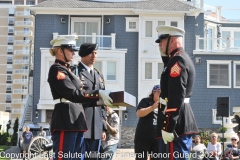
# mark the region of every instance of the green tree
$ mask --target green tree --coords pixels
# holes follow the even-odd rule
[[[18,116],[15,120],[13,128],[14,132],[13,131],[12,140],[11,138],[12,145],[16,145],[17,144],[18,132],[19,125],[19,121]]]
[[[8,136],[10,134],[8,132],[11,127],[11,120],[9,120],[6,126],[7,127],[6,132]]]

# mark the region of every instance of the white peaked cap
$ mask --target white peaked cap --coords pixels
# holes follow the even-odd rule
[[[177,27],[171,26],[158,26],[156,29],[159,34],[160,35],[164,34],[168,34],[172,36],[183,36],[185,33],[185,31]]]
[[[69,36],[59,36],[56,38],[50,41],[50,43],[53,47],[58,46],[65,45],[69,44],[68,45],[72,44],[70,45],[76,45],[76,41],[78,38],[78,37],[74,35],[75,36],[71,35],[67,35]]]

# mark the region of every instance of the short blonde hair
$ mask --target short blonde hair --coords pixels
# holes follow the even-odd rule
[[[58,50],[60,47],[55,47],[51,49],[49,49],[49,51],[52,56],[56,56],[56,54]]]
[[[218,139],[218,134],[214,132],[214,133],[211,134],[211,138],[213,136],[216,136]]]

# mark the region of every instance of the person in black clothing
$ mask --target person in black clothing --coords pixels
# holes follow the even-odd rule
[[[158,141],[155,137],[155,131],[157,122],[157,118],[159,101],[159,97],[161,92],[160,87],[160,85],[155,85],[152,90],[152,93],[147,98],[143,98],[138,105],[136,114],[139,118],[139,122],[138,122],[135,134],[135,137],[134,141],[135,145],[136,160],[142,159],[147,160],[149,155],[151,159],[160,159],[155,156],[151,157],[151,154],[157,154],[159,150],[158,145]]]
[[[67,63],[72,61],[75,53],[73,52],[78,50],[75,46],[76,40],[76,36],[59,36],[51,41],[50,44],[54,47],[49,50],[52,56],[56,57],[54,64],[50,67],[48,76],[48,80],[52,95],[55,105],[52,115],[51,124],[51,131],[53,143],[53,150],[54,154],[53,159],[56,160],[60,158],[64,160],[67,159],[83,159],[82,153],[83,155],[83,133],[87,131],[88,129],[85,119],[86,119],[84,111],[81,103],[85,102],[94,101],[98,101],[101,96],[103,102],[106,102],[106,105],[110,103],[111,104],[112,100],[107,92],[100,90],[82,90],[83,86],[77,76],[76,76],[71,72],[69,63]],[[72,156],[62,156],[67,154]]]

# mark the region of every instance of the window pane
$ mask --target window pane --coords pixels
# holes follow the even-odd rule
[[[145,79],[152,79],[152,63],[145,63]]]
[[[7,62],[12,62],[12,57],[8,56],[7,58]]]
[[[225,48],[226,48],[227,43],[226,39],[229,38],[230,38],[230,31],[223,31],[222,34],[222,47]]]
[[[107,80],[116,80],[116,62],[107,62]]]
[[[14,31],[13,27],[9,27],[8,29],[8,33],[13,33]]]
[[[145,33],[145,37],[152,37],[152,21],[146,21]]]
[[[240,32],[236,32],[235,30],[234,34],[234,38],[239,38],[235,40],[234,41],[234,47],[240,47]]]
[[[95,62],[93,66],[94,66],[94,68],[98,69],[101,73],[102,71],[102,66],[101,68],[102,62]]]
[[[158,63],[158,79],[162,78],[161,77],[161,74],[164,68],[164,64],[162,63]]]
[[[14,18],[10,17],[9,20],[9,24],[14,24]]]
[[[240,86],[240,65],[236,65],[236,74],[235,72],[236,76],[236,86]]]
[[[15,9],[13,8],[9,8],[9,14],[14,14]]]
[[[229,86],[229,74],[228,65],[212,64],[210,64],[210,85],[213,86]]]
[[[7,75],[7,81],[11,81],[12,79],[13,78],[9,75]]]
[[[13,43],[13,37],[8,37],[8,43]]]
[[[8,46],[8,52],[13,52],[13,46]]]
[[[208,32],[207,37],[208,38],[210,39],[207,39],[207,48],[208,50],[212,50],[212,37],[213,39],[212,34],[212,28],[208,28]]]
[[[171,22],[171,26],[173,26],[178,27],[178,23],[173,21]]]
[[[160,26],[165,25],[165,21],[158,21],[158,26],[159,26],[162,25]]]
[[[129,29],[136,29],[136,22],[129,22]]]

